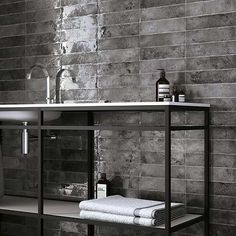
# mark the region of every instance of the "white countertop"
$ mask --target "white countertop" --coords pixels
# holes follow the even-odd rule
[[[8,104],[0,105],[0,109],[13,108],[17,109],[18,108],[50,108],[101,108],[107,108],[109,111],[109,108],[126,108],[126,109],[130,107],[135,108],[143,108],[147,107],[152,108],[163,106],[172,106],[199,107],[210,107],[210,104],[198,103],[190,103],[170,102],[115,102],[109,103],[99,102],[97,103],[74,103],[54,104]]]

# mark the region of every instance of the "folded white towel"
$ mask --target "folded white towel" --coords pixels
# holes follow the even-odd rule
[[[126,224],[133,224],[147,226],[158,226],[164,223],[165,218],[163,217],[159,219],[148,218],[129,216],[121,215],[106,213],[102,212],[94,211],[81,210],[80,215],[81,218],[84,219],[97,220],[110,222]],[[178,210],[179,212],[171,215],[172,220],[177,218],[183,215],[184,213],[183,209],[180,210],[182,211]]]
[[[115,196],[110,196],[106,198],[88,200],[82,201],[79,205],[80,209],[83,210],[91,211],[95,211],[114,214],[116,215],[131,216],[135,216],[147,218],[158,218],[160,214],[160,213],[164,212],[165,207],[164,202],[147,200],[132,198],[126,198],[119,195],[113,195]],[[184,207],[184,205],[180,203],[171,203],[171,207],[176,208],[180,207]]]
[[[81,210],[80,214],[80,218],[84,219],[97,220],[112,222],[126,224],[134,224],[134,217],[132,216],[127,216],[112,214],[101,212],[95,211],[91,211]]]

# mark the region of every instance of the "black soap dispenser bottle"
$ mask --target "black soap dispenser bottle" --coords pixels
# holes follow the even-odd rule
[[[160,78],[156,83],[156,101],[159,102],[163,102],[165,96],[169,96],[170,94],[170,86],[169,82],[166,78],[165,74],[166,74],[164,69],[158,69],[162,72],[160,74]]]

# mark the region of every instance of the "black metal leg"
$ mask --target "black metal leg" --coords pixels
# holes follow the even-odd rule
[[[205,221],[204,228],[205,236],[208,236],[209,234],[209,168],[210,150],[210,135],[209,128],[210,118],[209,109],[207,109],[204,111],[205,121],[204,140],[204,217]]]
[[[43,111],[40,110],[38,113],[38,234],[39,236],[43,236],[43,219],[41,219],[41,215],[43,214],[43,130],[41,130],[41,126],[43,125]]]
[[[166,236],[170,236],[171,234],[171,112],[170,107],[166,107],[165,112],[165,228]]]
[[[42,220],[39,216],[38,218],[38,236],[43,236],[43,218]]]
[[[93,199],[94,197],[94,132],[93,130],[89,130],[88,133],[88,137],[87,141],[88,145],[87,147],[88,151],[88,189],[88,199]],[[92,112],[88,112],[88,124],[89,126],[94,124],[93,115],[93,113]],[[88,232],[87,235],[89,236],[93,236],[94,234],[94,225],[88,225],[87,232]]]

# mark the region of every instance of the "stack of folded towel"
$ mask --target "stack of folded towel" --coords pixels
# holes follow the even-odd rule
[[[79,204],[80,212],[80,217],[84,219],[99,220],[119,223],[130,224],[134,224],[148,226],[157,226],[163,224],[165,220],[165,202],[160,201],[142,200],[144,199],[127,198],[117,195],[116,195],[105,198],[88,200],[83,201]],[[180,203],[171,203],[171,220],[181,217],[185,214],[185,209],[184,204]]]

